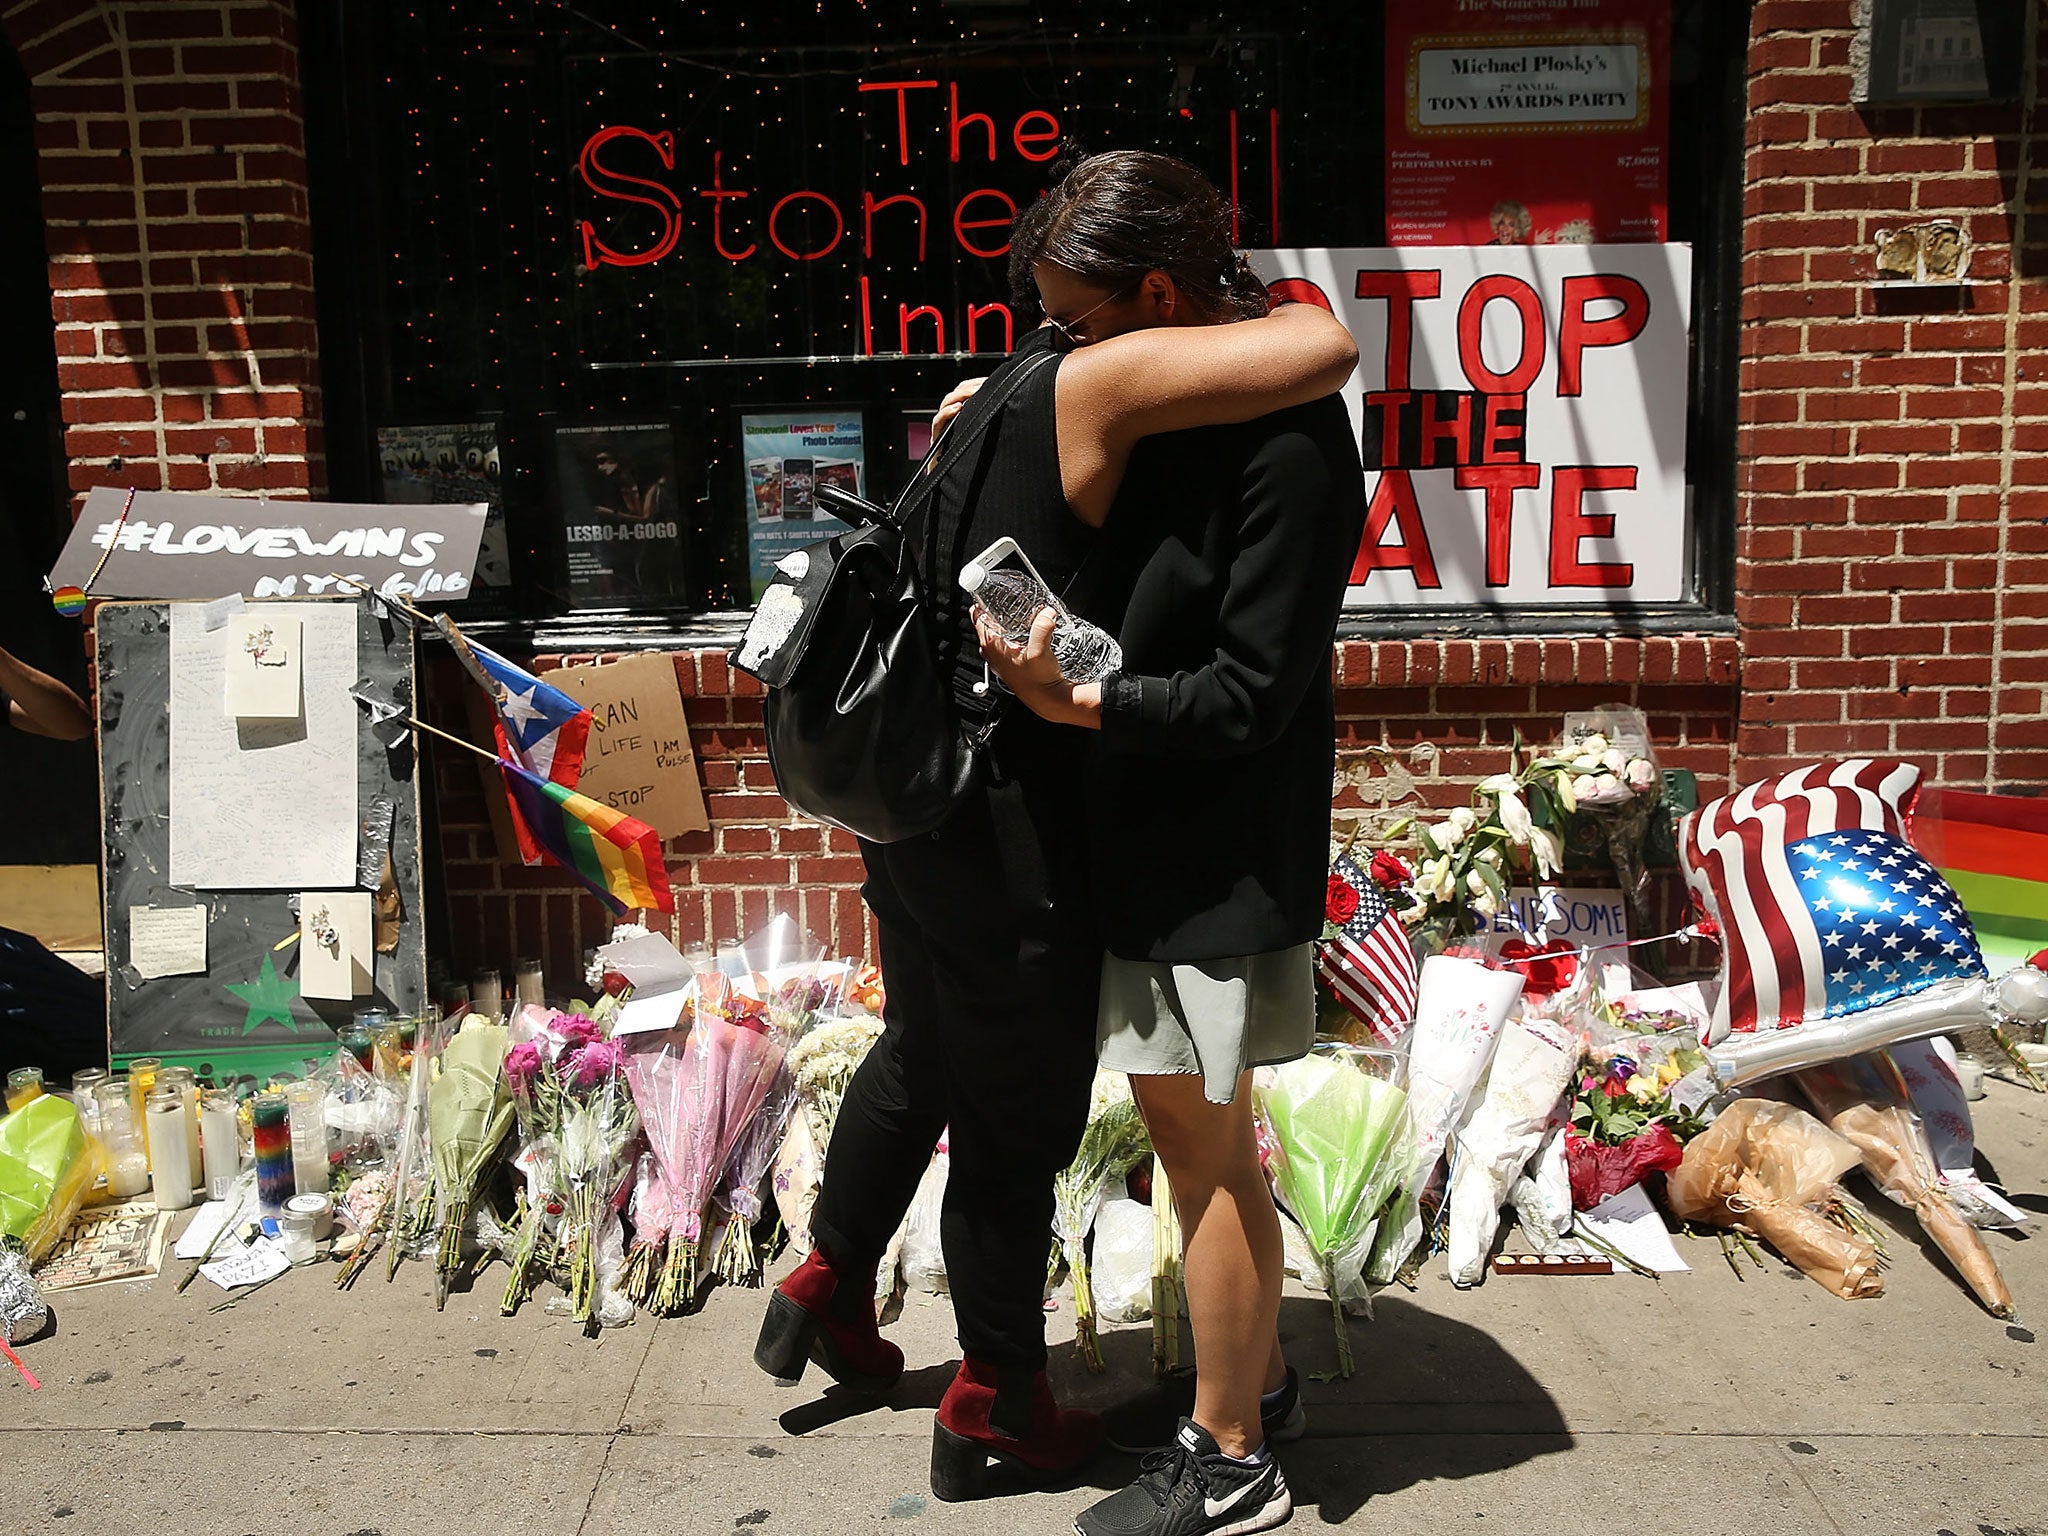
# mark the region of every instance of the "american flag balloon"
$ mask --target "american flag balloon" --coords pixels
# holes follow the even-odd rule
[[[1413,1024],[1419,966],[1409,936],[1369,875],[1349,856],[1341,856],[1332,864],[1332,876],[1350,887],[1358,897],[1355,909],[1331,940],[1316,947],[1316,967],[1320,976],[1339,1000],[1383,1043],[1397,1042]]]
[[[1907,840],[1907,830],[1920,770],[1898,761],[1861,759],[1804,768],[1714,801],[1688,818],[1681,842],[1687,878],[1721,931],[1725,977],[1709,1044],[1736,1033],[1794,1028],[1803,1022],[1854,1014],[1952,979],[1982,977],[1986,972],[1970,921],[1953,890]]]

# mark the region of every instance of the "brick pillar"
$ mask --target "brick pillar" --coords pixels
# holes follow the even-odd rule
[[[32,85],[71,488],[79,494],[96,485],[307,496],[324,491],[310,238],[294,9],[286,0],[146,0],[0,0],[0,19]]]
[[[2048,788],[2048,455],[2048,189],[2037,122],[2039,13],[2033,19],[2022,100],[1973,106],[1858,107],[1851,104],[1852,0],[1759,0],[1752,13],[1746,194],[1737,600],[1743,655],[1739,749],[1746,779],[1795,763],[1870,752],[1911,758],[1933,779],[1959,788]],[[1936,218],[1961,224],[1974,246],[1965,288],[1914,290],[1875,282],[1875,232]]]

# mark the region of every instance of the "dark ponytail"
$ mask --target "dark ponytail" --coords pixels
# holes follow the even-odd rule
[[[1113,151],[1089,157],[1075,139],[1063,139],[1050,169],[1054,182],[1036,203],[1020,212],[1013,228],[1009,272],[1013,301],[1028,315],[1039,310],[1033,265],[1047,261],[1098,287],[1115,290],[1134,284],[1149,271],[1164,271],[1204,320],[1220,321],[1263,316],[1269,307],[1266,289],[1231,241],[1230,205],[1199,170],[1175,158],[1141,151]]]

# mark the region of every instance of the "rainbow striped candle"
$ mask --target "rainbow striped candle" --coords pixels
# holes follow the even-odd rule
[[[287,1101],[281,1093],[265,1092],[256,1095],[251,1101],[256,1178],[260,1215],[267,1217],[278,1217],[295,1192],[292,1152]]]

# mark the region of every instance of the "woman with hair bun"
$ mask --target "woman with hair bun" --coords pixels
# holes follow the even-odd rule
[[[902,1373],[902,1354],[876,1331],[874,1274],[943,1130],[949,1135],[950,1172],[940,1231],[964,1359],[936,1414],[931,1471],[934,1494],[950,1501],[997,1491],[996,1471],[1037,1484],[1070,1474],[1097,1453],[1105,1431],[1097,1415],[1058,1407],[1046,1378],[1042,1300],[1055,1175],[1073,1159],[1086,1120],[1104,961],[1092,870],[1087,737],[990,690],[959,568],[1000,536],[1014,538],[1054,589],[1093,590],[1125,512],[1124,469],[1148,442],[1194,437],[1330,397],[1356,365],[1356,344],[1328,312],[1297,304],[1268,315],[1265,294],[1230,244],[1228,206],[1198,171],[1160,155],[1118,153],[1081,159],[1017,224],[1011,276],[1029,278],[1046,317],[987,384],[1013,388],[973,452],[941,465],[918,550],[945,673],[969,722],[999,711],[979,786],[936,833],[893,844],[861,844],[888,992],[884,1029],[842,1101],[812,1222],[815,1251],[771,1296],[755,1360],[779,1380],[794,1382],[813,1359],[842,1384],[880,1394]],[[1048,223],[1052,208],[1072,208],[1072,219]]]

